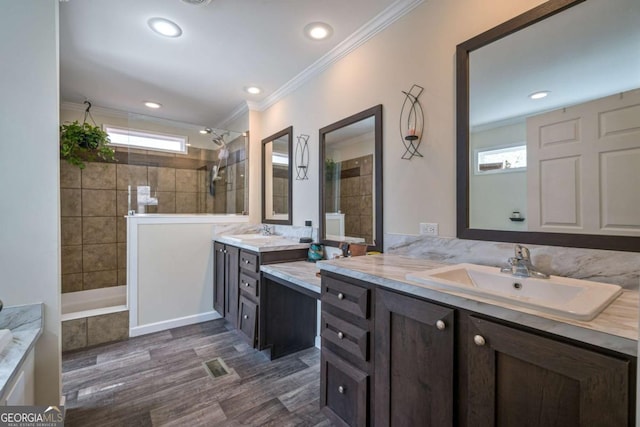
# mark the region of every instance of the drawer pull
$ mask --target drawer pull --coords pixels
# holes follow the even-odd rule
[[[343,332],[338,332],[338,334],[337,334],[339,338],[339,339],[343,339],[344,337],[344,336]]]
[[[442,330],[446,329],[446,325],[444,321],[440,320],[439,319],[436,323],[436,327],[438,330]]]
[[[338,388],[338,392],[341,394],[345,394],[346,390],[344,386],[339,386]]]
[[[338,297],[339,300],[343,300],[344,298],[344,294],[342,293],[338,293],[337,297]]]
[[[243,281],[243,284],[247,287],[251,286],[250,285],[248,282]]]
[[[475,335],[473,339],[475,344],[478,346],[483,346],[486,344],[486,340],[480,335]]]
[[[251,262],[249,260],[245,259],[243,260],[245,264],[249,264]]]
[[[243,317],[245,320],[249,318],[249,316],[248,315],[244,315]]]

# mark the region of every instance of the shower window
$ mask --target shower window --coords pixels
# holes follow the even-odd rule
[[[176,153],[187,154],[188,150],[188,137],[184,136],[165,134],[141,130],[121,128],[109,125],[103,125],[104,131],[108,134],[112,145],[143,149]]]

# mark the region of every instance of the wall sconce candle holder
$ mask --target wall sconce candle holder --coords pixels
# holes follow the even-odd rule
[[[405,149],[402,159],[410,160],[415,156],[420,157],[424,157],[418,150],[422,139],[424,128],[424,115],[422,107],[418,99],[423,92],[424,88],[418,85],[414,84],[408,92],[402,91],[405,96],[401,111],[399,125],[400,133]]]
[[[296,180],[308,180],[309,158],[309,150],[308,143],[309,135],[302,134],[296,137],[297,141],[295,151]]]

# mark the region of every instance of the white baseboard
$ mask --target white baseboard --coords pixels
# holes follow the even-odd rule
[[[194,315],[178,318],[130,328],[129,333],[129,337],[134,337],[175,328],[217,319],[222,317],[218,312],[214,311],[203,313],[201,313]]]

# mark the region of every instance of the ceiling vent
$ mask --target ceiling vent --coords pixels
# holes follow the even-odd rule
[[[213,0],[180,0],[183,2],[191,5],[200,6],[205,6],[209,4]]]

